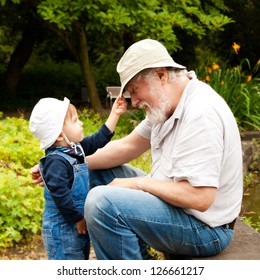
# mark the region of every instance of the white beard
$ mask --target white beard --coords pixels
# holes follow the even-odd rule
[[[152,107],[149,103],[145,101],[141,102],[140,106],[141,108],[148,107],[149,109],[150,110],[146,113],[150,121],[155,124],[161,124],[165,122],[168,118],[168,113],[170,110],[170,105],[164,93],[161,89],[155,89],[150,86],[149,89],[149,93],[152,97],[153,95],[154,100],[158,100],[158,102],[155,108],[155,106]]]
[[[162,110],[155,108],[150,108],[150,112],[146,114],[151,122],[155,124],[160,124],[164,123],[167,119],[165,115],[162,111]]]
[[[157,108],[151,107],[149,103],[145,101],[143,101],[140,105],[139,107],[142,108],[148,107],[149,108],[149,112],[148,110],[147,115],[150,121],[155,124],[160,124],[164,123],[167,119],[167,115],[166,115],[168,107],[168,104],[165,102],[160,102],[160,108]]]

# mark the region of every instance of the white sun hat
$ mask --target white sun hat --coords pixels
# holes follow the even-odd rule
[[[171,67],[181,69],[186,69],[186,67],[179,64],[175,62],[169,54],[166,48],[159,42],[155,40],[151,39],[144,39],[130,46],[124,54],[120,60],[117,65],[117,72],[119,73],[121,84],[120,95],[121,97],[127,83],[137,74],[141,71],[148,68],[165,67]]]
[[[40,99],[38,103],[34,107],[30,117],[30,130],[40,141],[40,148],[44,150],[48,148],[55,142],[62,131],[64,121],[70,102],[70,100],[65,97],[63,101],[53,98],[46,98]]]

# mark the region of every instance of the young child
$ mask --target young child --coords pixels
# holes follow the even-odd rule
[[[42,98],[35,106],[30,117],[30,131],[41,141],[40,148],[45,150],[45,157],[41,158],[39,164],[41,175],[45,184],[44,191],[45,204],[42,222],[42,233],[46,252],[49,260],[71,260],[88,259],[90,248],[90,241],[87,233],[86,222],[84,218],[84,204],[89,189],[88,172],[88,166],[85,160],[85,155],[93,154],[97,149],[102,147],[108,143],[114,135],[114,131],[119,118],[126,110],[127,104],[124,98],[117,98],[112,107],[111,112],[105,124],[102,125],[98,132],[84,138],[83,128],[83,124],[78,118],[77,112],[75,108],[65,96],[63,101],[53,98]]]

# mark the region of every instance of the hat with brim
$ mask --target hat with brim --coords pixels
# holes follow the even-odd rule
[[[46,98],[40,99],[38,103],[34,107],[30,117],[30,130],[40,141],[40,148],[44,150],[48,148],[53,145],[62,131],[63,126],[70,102],[70,100],[65,97],[63,101],[53,98]]]
[[[117,65],[117,72],[119,73],[121,84],[120,97],[124,91],[125,87],[130,80],[137,74],[144,69],[162,67],[171,67],[181,69],[186,69],[186,67],[175,62],[169,54],[166,48],[159,42],[155,40],[149,39],[145,39],[131,45],[124,54],[120,60]]]

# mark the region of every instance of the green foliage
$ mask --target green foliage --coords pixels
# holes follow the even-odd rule
[[[138,109],[136,112],[131,112],[129,111],[122,115],[120,118],[116,127],[115,134],[113,139],[117,139],[121,138],[130,133],[139,122],[143,119],[142,115]],[[94,110],[86,109],[86,108],[80,111],[79,112],[79,117],[80,119],[83,123],[84,130],[86,135],[92,134],[96,132],[99,127],[105,122],[108,116],[108,113],[105,114],[101,116],[93,111]]]
[[[251,143],[254,147],[254,152],[249,166],[247,172],[244,177],[244,188],[243,205],[241,215],[247,224],[254,228],[260,233],[260,218],[259,214],[260,208],[260,195],[259,197],[260,191],[260,169],[259,171],[260,165],[260,139],[256,138],[257,139],[252,139]]]
[[[88,1],[80,0],[75,1],[65,0],[43,0],[36,4],[37,11],[40,17],[44,20],[57,25],[59,29],[64,30],[71,31],[74,22],[79,21],[82,26],[86,26],[86,31],[95,31],[107,35],[112,32],[112,34],[121,33],[127,31],[131,31],[136,40],[141,39],[148,36],[159,40],[165,43],[170,51],[181,48],[179,41],[174,31],[174,28],[179,28],[183,31],[201,38],[206,35],[207,30],[213,31],[222,30],[224,26],[234,21],[225,14],[228,10],[223,0],[218,0],[211,3],[204,8],[199,1],[192,1],[188,0],[180,1],[174,1],[170,4],[164,0],[143,0],[138,2],[127,0],[123,1],[113,0]]]
[[[76,104],[81,102],[81,88],[83,84],[82,77],[79,65],[75,63],[67,61],[63,63],[56,63],[48,59],[44,61],[40,60],[34,60],[26,66],[22,74],[21,81],[17,89],[17,97],[15,102],[6,104],[0,104],[1,109],[16,109],[19,105],[19,108],[30,109],[37,103],[40,98],[47,97],[53,97],[61,99],[65,96],[71,100],[71,102]],[[4,75],[0,68],[0,77]],[[5,90],[1,88],[4,84],[0,83],[0,90]]]
[[[4,26],[1,26],[0,29],[0,42],[1,40],[0,49],[0,61],[6,65],[9,58],[14,50],[14,46],[8,42],[8,38],[10,38],[10,36],[11,30],[8,28]]]
[[[107,86],[118,86],[120,85],[119,76],[117,72],[116,71],[116,62],[115,54],[113,50],[111,50],[111,55],[102,52],[96,54],[97,57],[95,61],[95,64],[92,69],[96,80],[97,89],[99,93],[101,100],[105,100],[107,94],[106,89]]]
[[[40,231],[41,225],[41,218],[43,205],[42,188],[33,185],[29,170],[37,161],[43,155],[39,148],[39,142],[30,134],[28,127],[28,122],[22,117],[19,118],[8,118],[0,121],[0,155],[1,153],[0,167],[0,248],[10,247],[22,240],[29,239],[31,235]]]
[[[78,0],[79,1],[61,0],[47,0],[45,1],[41,1],[37,6],[38,13],[40,14],[43,19],[48,21],[52,23],[56,23],[60,29],[64,30],[69,29],[67,30],[71,30],[72,24],[73,22],[78,20],[82,13],[86,12],[86,5],[87,5],[86,1]]]
[[[88,135],[95,133],[99,127],[103,124],[103,122],[99,114],[96,113],[92,110],[86,109],[86,108],[78,112],[79,114],[79,119],[83,122],[83,126],[85,134]]]
[[[78,63],[89,66],[87,61],[79,50],[79,39],[74,27],[79,26],[84,29],[87,40],[88,48],[83,47],[88,53],[91,66],[93,65],[98,73],[95,77],[100,94],[104,93],[104,84],[108,85],[113,81],[118,83],[118,77],[115,71],[115,67],[103,77],[101,69],[111,69],[111,65],[115,65],[124,50],[130,43],[147,37],[156,39],[164,43],[170,53],[174,52],[182,48],[180,37],[184,34],[199,39],[205,36],[210,31],[222,30],[224,26],[233,21],[226,14],[227,10],[223,0],[211,1],[206,5],[200,1],[193,1],[187,0],[179,1],[151,0],[132,1],[128,0],[123,1],[115,0],[101,0],[97,1],[91,0],[80,0],[72,1],[68,0],[14,1],[2,1],[5,10],[0,17],[1,21],[0,25],[5,27],[14,24],[15,20],[6,23],[4,15],[6,11],[16,19],[20,17],[23,24],[18,24],[19,36],[23,34],[20,26],[24,26],[28,19],[28,15],[33,11],[41,23],[44,32],[44,40],[50,37],[48,30],[54,31],[57,37],[61,40],[71,53],[71,57],[76,58]],[[59,97],[60,93],[54,84],[46,90],[45,84],[36,79],[29,80],[38,82],[38,88],[33,88],[33,92],[24,90],[26,85],[21,79],[16,95],[20,99],[16,104],[27,105],[27,101],[36,96],[44,97],[47,93],[51,96]],[[88,86],[92,98],[95,83],[91,75],[86,75],[85,67],[81,66],[79,70],[83,72],[79,81],[92,86]],[[14,50],[17,44],[9,45],[3,39],[4,45],[0,53],[8,64],[11,46]],[[45,52],[53,54],[55,49],[59,53],[57,44],[48,44],[44,54],[36,53],[45,57]],[[106,62],[109,66],[105,67],[95,60],[97,54],[97,60],[102,56],[107,56]],[[34,51],[39,49],[45,42],[40,41],[35,44]],[[69,90],[74,91],[66,87],[63,96],[69,96]],[[61,83],[66,85],[71,79],[64,78]],[[91,98],[92,107],[96,110],[94,101],[99,99]],[[2,96],[7,96],[10,92],[4,92]],[[4,38],[12,37],[5,33]],[[14,104],[3,104],[9,107]],[[14,36],[18,38],[17,31]],[[21,5],[13,5],[17,2]]]
[[[22,116],[19,118],[7,118],[0,121],[0,136],[1,134],[0,143],[1,143],[0,148],[1,159],[7,164],[7,166],[11,163],[20,163],[20,168],[30,168],[36,163],[36,159],[42,157],[43,153],[39,148],[39,141],[33,137],[29,130],[28,123]]]
[[[243,219],[249,226],[253,227],[256,231],[260,233],[260,215],[258,218],[259,221],[254,222],[252,221],[252,217],[243,217]]]
[[[24,70],[19,89],[17,90],[22,90],[26,85],[30,84],[30,87],[27,88],[27,96],[39,96],[43,97],[46,96],[50,96],[58,98],[62,98],[66,96],[73,101],[75,97],[79,98],[80,89],[83,84],[82,77],[79,65],[75,63],[71,62],[60,63],[56,63],[50,60],[45,61],[34,61],[34,63],[30,63]],[[29,88],[31,92],[28,92]]]
[[[130,164],[142,170],[148,174],[151,172],[152,160],[151,153],[150,149],[149,151],[145,152],[142,156],[136,159],[131,161]]]
[[[0,166],[1,173],[0,180],[0,198],[1,202],[0,215],[0,247],[10,247],[22,240],[29,239],[31,235],[39,232],[41,227],[41,218],[43,205],[42,190],[40,187],[29,186],[32,184],[28,169],[26,174],[21,173],[21,167],[17,166],[19,164],[12,164],[6,165],[1,159]]]
[[[258,172],[260,171],[256,170],[251,170],[251,168],[250,167],[249,171],[244,177],[243,184],[244,182],[244,190],[246,194],[248,190],[253,189],[256,185],[260,183],[260,180]],[[260,146],[259,144],[258,147]]]
[[[260,108],[260,82],[259,84],[260,78],[254,75],[259,66],[258,64],[248,73],[242,70],[242,65],[245,61],[249,64],[247,60],[241,62],[239,66],[233,68],[221,69],[220,66],[215,63],[212,64],[212,66],[205,69],[204,72],[199,74],[202,79],[207,82],[225,99],[232,111],[241,130],[260,130],[260,114],[259,116]]]

